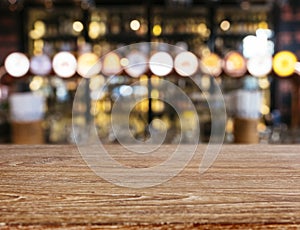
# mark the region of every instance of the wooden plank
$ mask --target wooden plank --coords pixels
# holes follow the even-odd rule
[[[82,159],[80,154],[75,146],[58,146],[52,145],[30,146],[1,145],[0,152],[0,227],[7,229],[12,227],[19,228],[63,228],[80,229],[86,227],[96,227],[106,229],[114,228],[129,229],[184,229],[188,228],[195,229],[201,228],[208,229],[279,229],[300,229],[300,146],[294,145],[224,145],[217,159],[209,170],[203,174],[199,174],[198,170],[206,145],[200,145],[195,155],[186,168],[178,175],[169,181],[154,187],[139,189],[120,187],[112,184],[95,175]],[[141,157],[130,156],[120,145],[104,146],[113,157],[124,164],[141,167],[148,164],[153,165],[169,156],[169,152],[174,150],[174,146],[164,145],[155,153]]]

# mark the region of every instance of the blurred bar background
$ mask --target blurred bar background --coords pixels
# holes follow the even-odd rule
[[[142,100],[135,106],[130,115],[129,123],[132,134],[136,139],[145,140],[149,134],[149,122],[156,131],[163,131],[167,133],[164,143],[177,143],[181,133],[189,143],[189,127],[199,125],[201,134],[198,142],[209,142],[211,126],[211,116],[207,101],[214,93],[214,81],[221,88],[226,102],[227,116],[225,143],[300,143],[299,119],[300,103],[300,72],[298,60],[300,55],[300,3],[295,0],[167,0],[163,1],[79,0],[5,0],[0,2],[0,143],[14,143],[21,144],[44,143],[58,144],[75,142],[72,133],[72,111],[74,96],[80,81],[85,80],[86,91],[81,104],[73,109],[76,113],[75,124],[84,125],[93,117],[100,139],[105,143],[118,143],[111,127],[111,110],[116,99],[121,97],[126,107],[126,100],[131,97],[138,97]],[[184,112],[185,122],[184,128],[180,127],[176,111],[162,100],[164,87],[162,79],[168,80],[182,89],[192,100],[197,110],[199,120],[199,124],[195,124],[194,114],[188,110]],[[149,66],[137,68],[131,71],[126,70],[126,66],[137,60],[149,60],[154,54],[159,53],[169,54],[171,68],[155,70]],[[197,59],[197,71],[190,74],[190,78],[175,70],[178,65],[186,65],[184,61],[176,63],[176,58],[183,52],[193,54]],[[161,45],[154,46],[154,52],[141,42],[153,42]],[[136,43],[127,50],[121,48]],[[174,45],[171,49],[162,43]],[[161,126],[157,119],[163,121],[165,125]],[[162,56],[163,63],[169,57]],[[92,65],[95,72],[89,72]],[[99,60],[101,66],[95,67]],[[193,64],[187,63],[191,69]]]

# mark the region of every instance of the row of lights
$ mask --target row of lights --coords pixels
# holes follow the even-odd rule
[[[91,21],[88,26],[88,31],[89,37],[93,39],[97,39],[98,37],[102,36],[106,33],[107,29],[105,22],[101,21]],[[38,20],[33,24],[33,28],[29,33],[30,38],[35,39],[33,40],[39,39],[45,36],[46,30],[46,26],[44,22],[40,20]],[[73,34],[76,35],[80,34],[83,30],[84,26],[82,22],[78,20],[76,20],[69,26],[72,26]],[[193,30],[193,31],[202,35],[206,35],[211,32],[210,31],[207,27],[205,23],[200,23],[198,26],[197,24]],[[136,32],[140,30],[142,25],[139,19],[134,19],[129,22],[129,26],[131,30]],[[162,26],[159,24],[155,24],[152,29],[152,34],[155,36],[159,36],[162,34],[163,30]]]
[[[220,29],[225,32],[230,30],[232,26],[230,21],[226,19],[225,19],[221,21],[219,25]],[[262,21],[258,23],[257,23],[255,27],[259,29],[268,29],[268,27],[269,27],[267,22],[263,21]]]
[[[139,77],[149,70],[154,74],[158,76],[166,76],[172,72],[173,68],[181,76],[185,77],[194,75],[200,67],[201,73],[217,77],[224,71],[228,75],[232,77],[239,77],[244,76],[247,71],[252,75],[256,77],[263,77],[270,73],[273,69],[276,74],[282,77],[286,77],[291,75],[295,72],[300,74],[300,65],[295,54],[289,51],[280,51],[274,57],[270,56],[253,57],[246,60],[238,51],[232,51],[226,54],[223,60],[216,53],[210,53],[199,60],[192,52],[184,51],[177,54],[174,59],[169,53],[162,51],[156,52],[149,58],[142,52],[138,50],[133,50],[123,58],[116,52],[111,52],[103,57],[101,61],[97,55],[93,53],[85,53],[81,55],[76,59],[72,53],[66,52],[59,52],[53,58],[52,63],[48,55],[39,55],[33,56],[30,61],[25,54],[17,52],[10,54],[5,60],[5,69],[11,76],[18,77],[24,76],[30,69],[33,74],[40,75],[46,75],[51,73],[52,69],[59,76],[65,78],[72,77],[76,72],[83,77],[89,78],[102,72],[105,76],[111,76],[119,74],[124,70],[130,77]]]
[[[106,25],[104,22],[100,21],[92,21],[89,25],[89,36],[93,39],[95,39],[102,35],[106,34]],[[40,20],[37,20],[34,24],[34,29],[30,31],[29,36],[33,39],[37,39],[42,38],[45,34],[46,30],[46,26],[44,22]],[[82,32],[84,28],[84,26],[82,22],[77,20],[72,23],[72,27],[74,34],[78,34]],[[201,24],[197,25],[193,31],[203,35],[205,35],[209,29],[207,27],[205,23],[199,23]],[[129,24],[130,28],[132,31],[136,31],[140,30],[141,26],[141,22],[137,19],[132,19]],[[163,30],[160,24],[155,24],[152,29],[152,32],[154,36],[160,36],[163,31]],[[222,31],[226,31],[230,30],[231,26],[231,23],[227,20],[223,20],[220,24],[220,28]],[[269,25],[265,22],[260,22],[258,26],[259,29],[267,29]]]

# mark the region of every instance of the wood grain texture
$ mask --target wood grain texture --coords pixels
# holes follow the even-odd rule
[[[15,228],[25,229],[46,228],[59,228],[80,229],[91,228],[114,229],[200,229],[300,229],[300,146],[294,145],[224,145],[218,157],[210,169],[203,174],[199,174],[198,169],[206,145],[200,145],[194,157],[181,173],[167,182],[157,186],[149,188],[138,189],[119,187],[110,183],[95,175],[83,160],[76,146],[61,146],[49,145],[31,146],[1,145],[0,150],[0,228],[6,229]],[[146,161],[140,157],[129,156],[120,145],[110,145],[106,146],[112,156],[122,163],[139,167],[143,166],[147,161],[151,165],[164,158],[173,146],[164,145],[155,154],[148,156]]]

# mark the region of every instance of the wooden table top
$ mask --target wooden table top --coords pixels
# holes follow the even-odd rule
[[[184,170],[171,180],[156,186],[148,188],[132,188],[120,187],[108,182],[95,174],[87,165],[75,146],[46,145],[36,146],[1,145],[0,150],[0,228],[6,229],[15,228],[25,229],[38,228],[60,228],[77,229],[92,228],[113,229],[117,228],[126,229],[228,229],[300,229],[300,146],[294,145],[224,145],[215,162],[205,174],[198,174],[199,165],[205,145],[199,145],[196,154]],[[116,157],[121,156],[123,163],[138,165],[132,157],[127,159],[123,152],[122,147],[118,145],[104,146]],[[159,151],[163,154],[173,147],[164,145]]]

